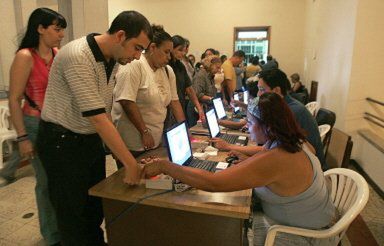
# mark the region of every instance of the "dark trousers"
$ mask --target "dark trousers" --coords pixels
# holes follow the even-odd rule
[[[86,135],[74,133],[56,124],[40,121],[37,143],[37,147],[40,158],[47,175],[48,183],[49,197],[56,212],[59,231],[61,236],[61,241],[62,245],[104,245],[103,231],[100,227],[103,219],[103,214],[101,200],[100,198],[92,197],[88,195],[88,189],[105,178],[105,155],[101,139],[97,134]]]

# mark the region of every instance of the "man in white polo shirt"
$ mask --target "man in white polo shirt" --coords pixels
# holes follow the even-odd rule
[[[47,173],[50,199],[56,211],[62,245],[104,245],[103,231],[100,227],[103,219],[102,205],[100,199],[88,195],[88,189],[105,178],[105,155],[103,147],[103,141],[124,165],[126,170],[124,182],[131,184],[138,184],[140,177],[140,171],[135,160],[125,145],[110,119],[110,113],[112,105],[112,91],[115,84],[115,75],[119,64],[124,65],[135,59],[139,59],[142,51],[148,46],[152,37],[152,31],[148,20],[138,12],[132,11],[124,11],[117,16],[112,23],[110,29],[104,34],[91,34],[87,36],[73,41],[63,47],[55,58],[51,70],[43,108],[37,143],[39,156]]]

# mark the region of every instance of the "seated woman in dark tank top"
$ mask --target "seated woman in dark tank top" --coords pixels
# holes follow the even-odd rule
[[[305,135],[294,119],[293,114],[281,96],[274,93],[265,93],[259,97],[250,101],[248,107],[248,126],[250,133],[250,138],[258,144],[264,144],[263,150],[250,157],[234,152],[229,155],[236,155],[240,159],[239,163],[217,173],[213,173],[203,170],[177,165],[165,160],[154,159],[143,161],[147,164],[144,169],[148,176],[164,173],[193,187],[211,192],[228,192],[253,188],[257,197],[261,203],[263,212],[256,212],[254,221],[255,245],[263,245],[268,228],[274,224],[278,224],[313,229],[321,229],[332,225],[337,218],[335,207],[330,199],[322,170],[319,161],[315,155],[313,147],[305,141]],[[314,240],[286,234],[286,238],[279,236],[276,241],[282,240],[284,245],[291,243],[296,245],[314,243]]]

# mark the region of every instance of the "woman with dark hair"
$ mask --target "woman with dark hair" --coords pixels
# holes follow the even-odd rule
[[[289,107],[279,95],[272,93],[265,93],[260,98],[249,102],[248,113],[248,124],[251,139],[259,144],[264,144],[264,150],[246,159],[239,155],[241,162],[217,173],[213,173],[199,169],[177,165],[165,160],[143,160],[146,165],[144,169],[148,176],[164,173],[171,176],[175,179],[199,189],[215,192],[228,192],[253,188],[256,195],[260,200],[264,213],[256,212],[254,220],[254,245],[264,245],[266,234],[270,226],[277,224],[313,229],[318,229],[331,226],[337,218],[336,210],[330,198],[320,164],[313,152],[313,148],[307,143],[301,129],[297,124]],[[306,243],[311,239],[284,234],[278,236],[276,243],[280,242],[284,245]]]
[[[48,81],[48,75],[54,58],[61,41],[64,36],[64,30],[67,25],[65,18],[57,12],[47,8],[38,8],[32,12],[29,18],[27,29],[18,48],[10,70],[10,87],[9,104],[11,119],[17,133],[17,137],[18,149],[12,153],[10,159],[2,170],[0,176],[4,178],[8,183],[15,179],[15,172],[21,159],[27,158],[31,162],[36,174],[36,185],[35,189],[39,220],[41,234],[49,245],[55,244],[59,242],[60,238],[57,227],[56,217],[48,195],[47,179],[45,171],[35,150],[36,140],[41,111],[43,104]],[[24,97],[25,101],[23,107],[21,102]]]
[[[203,120],[205,119],[204,113],[203,109],[199,103],[198,99],[194,90],[190,79],[184,66],[181,61],[184,55],[186,43],[185,39],[178,35],[172,36],[173,47],[169,64],[172,68],[175,74],[176,78],[177,91],[179,99],[185,115],[186,115],[186,109],[187,105],[186,94],[197,109],[198,110],[199,118]],[[169,116],[166,123],[167,126],[171,126],[174,122],[173,118]]]
[[[185,120],[184,114],[179,101],[176,88],[176,80],[175,75],[171,67],[166,65],[171,58],[173,45],[171,36],[164,30],[162,26],[152,25],[153,39],[151,43],[139,60],[132,61],[129,66],[120,67],[116,77],[117,82],[113,94],[113,102],[112,118],[124,142],[134,157],[136,157],[148,150],[158,147],[162,138],[163,128],[166,117],[168,104],[169,105],[178,122]],[[118,166],[122,168],[122,163],[118,162]]]

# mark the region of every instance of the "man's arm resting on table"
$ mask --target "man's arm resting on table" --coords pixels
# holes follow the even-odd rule
[[[126,177],[125,181],[130,184],[134,184],[138,183],[140,179],[137,162],[129,151],[126,147],[117,130],[113,124],[108,118],[106,113],[102,113],[94,116],[89,116],[88,118],[93,126],[95,127],[96,131],[100,136],[104,142],[115,155],[124,165],[130,177]]]

